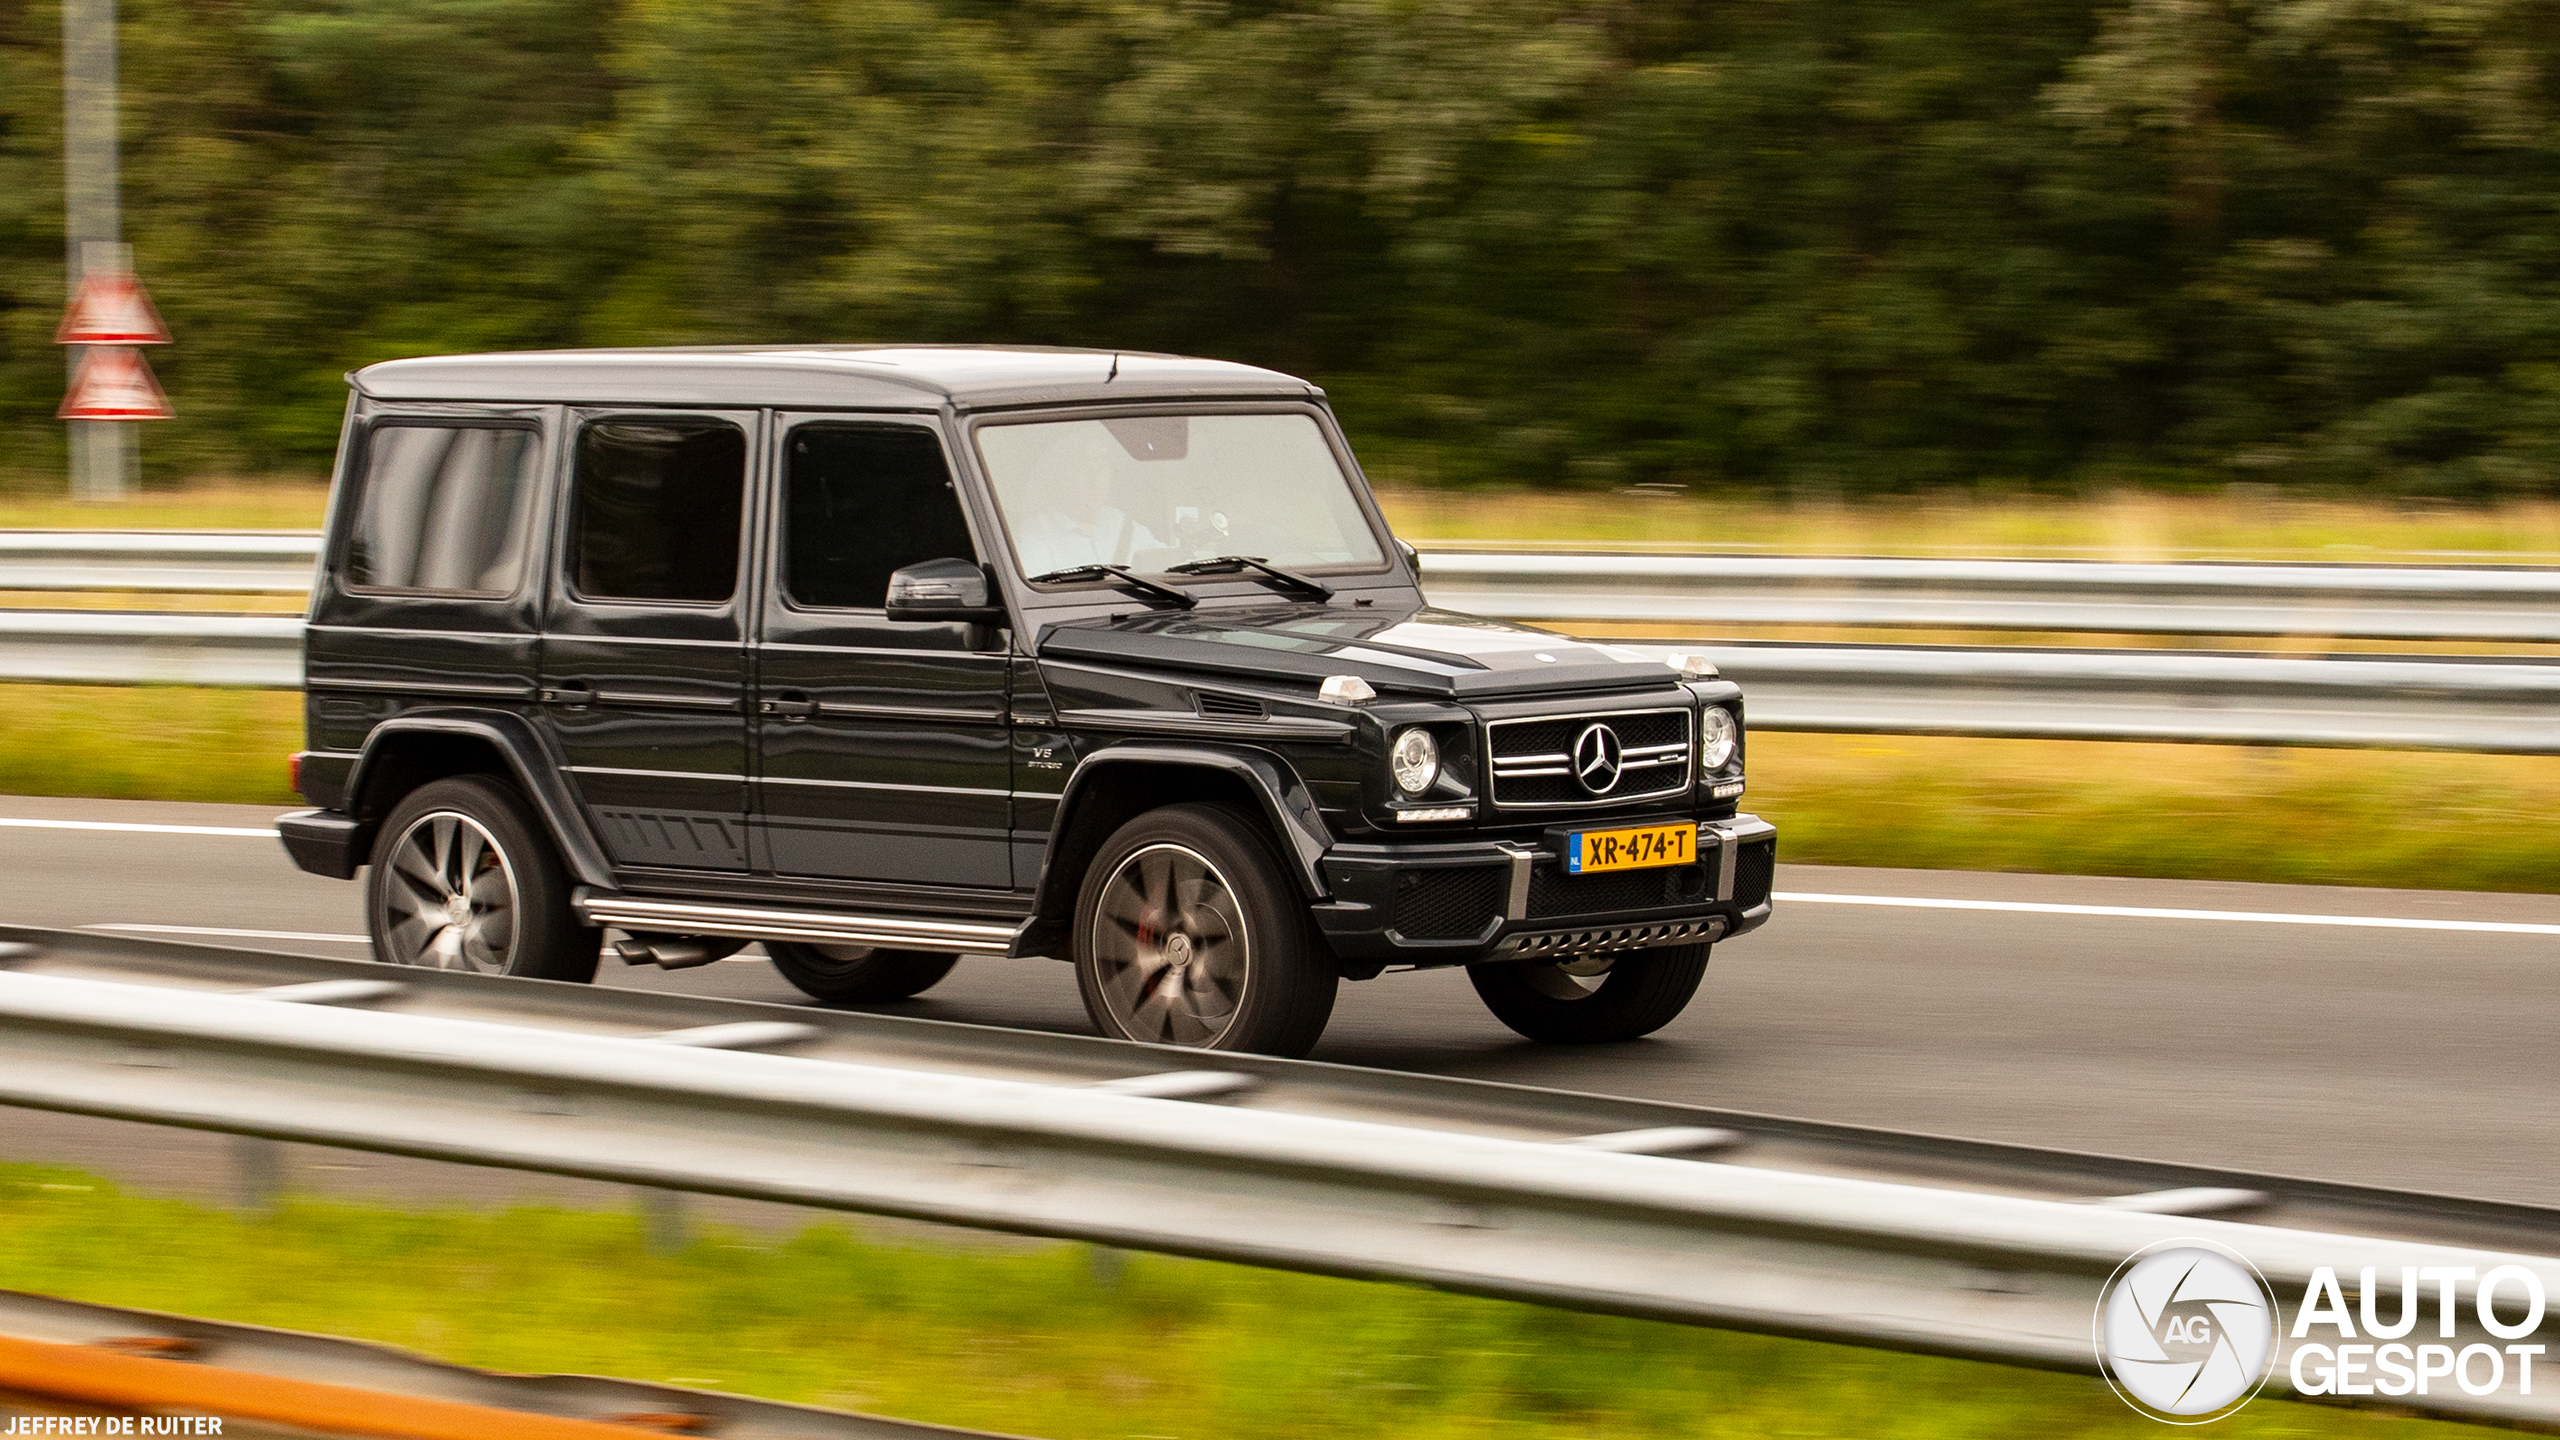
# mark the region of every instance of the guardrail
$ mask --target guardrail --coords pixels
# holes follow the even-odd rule
[[[1696,644],[1745,688],[1756,730],[2137,740],[2540,754],[2560,753],[2560,666],[2528,659],[2408,655],[2276,656],[2245,653],[1980,647],[1809,645],[1725,642]],[[0,609],[0,680],[75,684],[178,684],[290,689],[300,685],[300,618],[292,616]],[[1630,645],[1638,653],[1663,654],[1666,646]]]
[[[1434,597],[1456,608],[1501,618],[1680,625],[1795,624],[1850,627],[2560,643],[2560,568],[2481,566],[2450,567],[1692,555],[1547,554],[1433,549],[1422,558]],[[317,536],[301,532],[0,532],[0,590],[300,593],[316,562]]]
[[[1422,556],[1429,588],[1441,604],[1498,618],[1681,626],[1795,624],[1834,627],[2560,643],[2560,568],[2481,566],[2450,567],[1692,555],[1550,554],[1433,549]],[[298,593],[307,588],[317,555],[317,535],[304,532],[112,532],[0,531],[0,591]]]
[[[2434,567],[1799,557],[1540,554],[1433,551],[1423,555],[1425,579],[1436,603],[1497,618],[1683,626],[1797,624],[1833,627],[2183,635],[2304,636],[2415,641],[2560,642],[2560,568]]]
[[[316,563],[318,536],[307,532],[137,531],[0,531],[0,591],[125,591],[230,594],[300,593],[308,589]]]
[[[141,611],[0,610],[0,680],[68,684],[168,684],[280,689],[300,687],[303,618],[295,614],[244,615]]]
[[[2560,570],[1568,555],[1431,552],[1424,561],[1434,600],[1487,613],[1555,622],[1641,620],[1660,626],[1778,620],[1837,624],[2115,631],[2320,634],[2423,639],[2560,640]],[[2267,655],[2236,652],[1719,641],[1695,644],[1748,689],[1753,726],[1765,730],[2104,739],[2560,754],[2560,665],[2535,658],[2405,654]],[[300,682],[300,622],[295,616],[0,608],[0,680],[94,684],[148,683],[293,688]],[[302,588],[316,541],[308,535],[0,533],[0,587],[74,589],[106,575],[120,588],[201,589],[189,576],[222,571],[243,591],[261,571],[277,591]]]
[[[1670,1157],[1678,1149],[1727,1156],[1756,1137],[1708,1124],[1572,1135],[1555,1129],[1616,1106],[1655,1119],[1677,1108],[1266,1059],[1202,1072],[1198,1052],[522,981],[239,954],[238,985],[296,976],[286,987],[221,993],[203,983],[221,951],[14,931],[20,966],[0,976],[0,1103],[971,1226],[1357,1278],[1398,1281],[1541,1304],[2082,1372],[2096,1370],[2091,1323],[2103,1280],[2133,1252],[2164,1241],[2202,1239],[2233,1247],[2291,1298],[2324,1266],[2351,1277],[2368,1265],[2394,1290],[2403,1266],[2444,1267],[2473,1280],[2514,1264],[2560,1290],[2560,1212],[2331,1187],[2295,1187],[2328,1222],[2315,1229],[2208,1218],[2202,1212],[2282,1202],[2287,1183],[2244,1176],[2158,1193],[2064,1199],[2077,1169],[2121,1163],[1909,1136],[1887,1137],[1922,1182],[1878,1174],[1879,1143],[1768,1164]],[[2526,1391],[2513,1368],[2484,1396],[2447,1388],[2379,1403],[2442,1415],[2560,1428],[2560,1383]],[[2490,1337],[2460,1292],[2446,1311],[2458,1345]],[[1992,1151],[2009,1167],[1972,1189],[1958,1178]],[[2272,1391],[2286,1394],[2291,1337],[2280,1334]],[[1801,1146],[1839,1128],[1772,1122]],[[53,973],[30,972],[45,945],[70,950]],[[686,1022],[656,1033],[623,1029],[642,1015]],[[2560,1340],[2560,1313],[2544,1313],[2532,1340]],[[1494,1131],[1488,1113],[1511,1113],[1519,1128]],[[1288,1099],[1293,1083],[1332,1102]]]

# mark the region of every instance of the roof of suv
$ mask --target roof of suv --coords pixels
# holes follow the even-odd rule
[[[813,345],[560,350],[429,357],[382,362],[351,373],[348,381],[364,396],[402,400],[935,409],[946,403],[971,408],[1132,398],[1281,396],[1320,397],[1321,389],[1293,376],[1237,363],[1151,353],[1028,347]]]

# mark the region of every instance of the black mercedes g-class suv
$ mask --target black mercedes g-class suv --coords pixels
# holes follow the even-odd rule
[[[1711,668],[1429,608],[1411,549],[1393,539],[1317,386],[1244,365],[1135,353],[983,348],[775,347],[501,354],[392,361],[355,372],[308,631],[302,792],[317,808],[283,820],[284,843],[306,871],[366,881],[367,924],[380,961],[580,981],[592,979],[608,928],[623,961],[684,967],[760,942],[782,975],[820,1001],[852,1005],[916,995],[968,954],[1070,958],[1095,1025],[1110,1036],[1196,1047],[1303,1054],[1327,1022],[1340,979],[1459,964],[1498,1018],[1539,1041],[1608,1042],[1658,1029],[1692,997],[1713,944],[1769,917],[1774,828],[1743,813],[1742,698]]]

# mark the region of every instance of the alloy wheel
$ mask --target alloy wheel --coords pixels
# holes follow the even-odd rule
[[[1158,842],[1125,857],[1102,889],[1093,923],[1092,954],[1101,997],[1121,1030],[1135,1040],[1191,1046],[1213,1045],[1233,1023],[1248,984],[1250,939],[1240,903],[1214,864],[1187,846]]]
[[[476,820],[459,812],[439,810],[417,817],[391,848],[389,883],[383,890],[388,947],[396,963],[482,973],[508,973],[516,948],[519,889],[509,860],[491,833]]]

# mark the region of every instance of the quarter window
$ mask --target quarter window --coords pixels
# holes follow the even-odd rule
[[[525,566],[528,506],[534,491],[540,436],[529,428],[399,422],[375,425],[367,437],[363,475],[347,553],[346,580],[354,588],[496,598],[514,593]]]
[[[787,469],[785,591],[795,604],[813,607],[882,609],[890,575],[903,566],[946,557],[976,558],[940,443],[933,432],[919,427],[810,424],[792,430]]]
[[[577,593],[586,598],[712,603],[729,599],[736,589],[746,453],[745,435],[734,424],[670,419],[600,421],[586,426],[578,438],[570,568]]]

